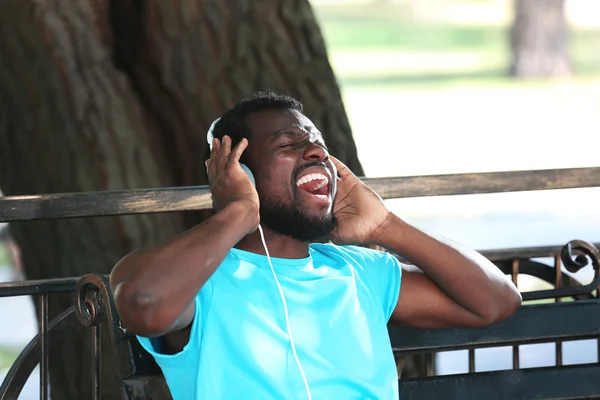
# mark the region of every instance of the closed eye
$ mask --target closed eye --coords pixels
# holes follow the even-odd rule
[[[292,147],[297,147],[301,146],[306,145],[311,142],[308,140],[305,140],[301,141],[293,142],[281,144],[276,147],[276,149],[280,149]],[[329,152],[328,148],[324,143],[320,142],[316,142],[315,144],[321,147],[326,151]]]

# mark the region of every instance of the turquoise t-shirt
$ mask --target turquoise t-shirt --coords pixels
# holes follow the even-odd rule
[[[330,244],[312,244],[307,259],[271,259],[286,298],[292,332],[298,355],[308,381],[313,399],[358,399],[397,400],[399,396],[396,368],[386,325],[398,300],[402,275],[400,263],[390,254],[354,246],[338,246]],[[174,400],[232,400],[307,399],[305,387],[289,343],[282,301],[266,257],[233,248],[208,282],[203,286],[195,300],[196,310],[189,341],[182,351],[174,355],[161,354],[150,339],[139,337],[142,346],[154,356],[166,379]]]

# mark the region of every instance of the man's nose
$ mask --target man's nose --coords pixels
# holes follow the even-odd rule
[[[318,161],[320,162],[328,160],[329,155],[328,151],[323,147],[319,145],[313,143],[309,143],[305,149],[304,155],[304,159],[310,161]]]

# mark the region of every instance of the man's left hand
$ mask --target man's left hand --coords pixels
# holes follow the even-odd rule
[[[331,160],[336,167],[339,175],[337,194],[333,209],[334,214],[338,221],[338,225],[331,233],[331,239],[335,244],[342,245],[373,243],[376,234],[381,229],[391,213],[378,194],[371,189],[352,173],[348,167],[331,155]]]

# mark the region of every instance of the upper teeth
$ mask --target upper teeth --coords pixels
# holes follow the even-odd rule
[[[296,184],[299,186],[306,183],[310,182],[314,180],[320,180],[322,181],[320,185],[319,185],[317,189],[322,187],[329,183],[329,180],[327,176],[321,173],[311,173],[313,174],[308,174],[304,176],[297,180]]]

